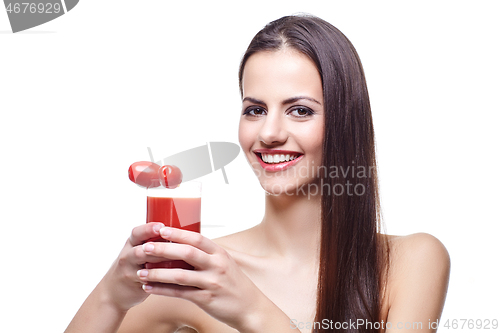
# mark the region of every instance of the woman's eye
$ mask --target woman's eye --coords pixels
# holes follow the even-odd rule
[[[244,115],[257,116],[261,116],[266,114],[266,113],[265,109],[257,107],[253,107],[255,108],[249,108],[245,110]]]
[[[299,107],[294,109],[293,109],[288,113],[291,115],[297,117],[305,117],[314,114],[314,110],[313,112],[311,109],[303,107]]]

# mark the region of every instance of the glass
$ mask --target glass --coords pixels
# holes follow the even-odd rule
[[[201,182],[190,181],[182,184],[176,188],[172,189],[163,187],[149,188],[147,191],[147,217],[146,222],[161,222],[166,226],[200,233],[201,221]],[[192,266],[181,260],[173,260],[157,263],[146,263],[146,269],[157,268],[173,268],[194,269]],[[160,237],[149,240],[153,242],[166,242],[163,238]]]

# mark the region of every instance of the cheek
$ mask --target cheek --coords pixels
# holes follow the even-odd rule
[[[315,140],[314,141],[314,148],[317,153],[321,158],[323,148],[323,144],[324,136],[322,132],[320,132],[321,134],[316,136]]]
[[[322,164],[323,146],[323,139],[324,137],[322,131],[319,130],[315,133],[311,133],[311,135],[307,138],[309,139],[308,143],[307,148],[310,153],[310,158],[314,161],[314,165],[318,165],[318,166]]]
[[[246,143],[245,130],[243,124],[242,126],[242,121],[240,121],[238,131],[238,137],[239,143],[243,150],[244,151],[246,150],[245,143]]]
[[[306,128],[307,129],[302,128],[300,134],[300,138],[298,138],[302,144],[303,147],[311,156],[314,155],[314,158],[321,157],[322,153],[322,149],[324,137],[324,133],[323,124],[319,123],[320,124],[312,124]]]
[[[321,158],[323,148],[324,134],[324,119],[320,119],[322,120],[318,122],[317,123],[314,129],[315,135],[313,136],[315,149],[318,153]]]
[[[245,154],[248,154],[249,149],[251,148],[254,142],[255,136],[253,132],[251,124],[250,124],[244,120],[241,120],[239,124],[238,135],[239,142],[242,149]]]

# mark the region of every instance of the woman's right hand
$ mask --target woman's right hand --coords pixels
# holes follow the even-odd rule
[[[141,269],[146,262],[152,262],[165,261],[165,259],[146,255],[141,245],[151,239],[156,238],[160,235],[159,230],[165,226],[161,223],[151,222],[137,227],[133,229],[131,235],[117,258],[101,282],[101,284],[106,293],[107,300],[113,304],[121,311],[127,311],[132,307],[144,301],[149,296],[142,288],[143,284],[137,275],[137,271]]]

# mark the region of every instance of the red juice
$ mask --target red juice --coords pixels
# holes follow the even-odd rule
[[[201,219],[201,198],[180,198],[158,197],[153,197],[147,196],[147,222],[160,222],[167,226],[200,233]],[[146,269],[159,268],[175,268],[194,269],[194,267],[181,260],[174,260],[157,263],[146,263]],[[149,240],[156,242],[166,241],[163,238],[160,237]]]

